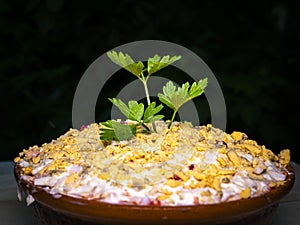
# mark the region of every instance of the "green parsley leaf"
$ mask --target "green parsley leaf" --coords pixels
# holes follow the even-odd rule
[[[127,140],[133,137],[136,133],[136,125],[134,125],[122,124],[116,121],[112,120],[108,120],[108,121],[101,123],[102,126],[104,126],[100,128],[100,139],[103,140],[115,140],[119,141],[123,140]]]
[[[208,83],[208,79],[206,78],[203,79],[198,82],[199,83],[195,82],[193,83],[189,91],[189,93],[190,97],[194,98],[201,95],[204,91],[204,90]]]
[[[164,115],[154,115],[156,114],[162,110],[163,106],[162,104],[161,104],[156,107],[156,102],[151,102],[151,103],[146,109],[144,114],[143,121],[145,123],[151,123],[157,120],[163,119]]]
[[[176,104],[177,106],[176,102],[174,105],[174,103],[176,99],[175,92],[176,94],[176,86],[172,83],[174,82],[169,81],[163,88],[163,93],[165,94],[158,93],[159,100],[163,103],[165,104],[170,108],[174,110],[176,110],[177,109]]]
[[[128,102],[129,110],[130,110],[129,117],[127,117],[131,120],[138,121],[136,122],[141,122],[144,112],[144,104],[142,103],[138,103],[137,101],[133,101],[133,100]]]
[[[136,121],[140,123],[142,119],[144,112],[144,104],[142,103],[138,103],[138,102],[133,100],[128,102],[128,107],[122,100],[114,98],[109,98],[109,99],[128,119]]]
[[[173,109],[173,115],[169,125],[169,128],[174,119],[177,112],[182,105],[196,97],[200,96],[204,91],[204,89],[207,85],[207,78],[203,79],[198,82],[194,82],[191,87],[188,82],[184,83],[181,87],[176,88],[172,81],[169,81],[163,88],[163,94],[159,93],[158,94],[159,99],[162,103],[166,104],[169,108]]]
[[[143,71],[144,66],[142,62],[141,61],[137,62],[136,62],[127,54],[124,55],[122,52],[119,52],[119,55],[117,52],[113,51],[109,52],[108,51],[107,55],[111,60],[111,61],[120,66],[124,68],[139,78],[140,78],[141,75]]]
[[[173,56],[171,59],[169,55],[165,56],[161,59],[161,57],[160,56],[156,54],[151,58],[148,59],[148,62],[147,66],[148,76],[149,76],[154,73],[160,70],[173,63],[181,58],[181,56]]]
[[[127,106],[122,100],[114,98],[107,98],[125,115],[125,117],[127,117],[128,119],[130,112],[129,106],[128,108]]]
[[[182,57],[180,56],[174,56],[170,58],[170,56],[168,55],[161,58],[162,57],[156,54],[153,57],[148,59],[147,69],[144,69],[144,65],[143,62],[139,61],[140,62],[135,62],[128,54],[124,54],[121,52],[118,53],[114,51],[109,51],[111,52],[107,52],[107,56],[111,59],[111,61],[120,66],[124,68],[136,76],[143,84],[145,91],[147,102],[149,106],[151,104],[147,82],[150,76],[150,75],[167,66],[180,59]],[[147,74],[144,74],[145,71],[147,71]]]

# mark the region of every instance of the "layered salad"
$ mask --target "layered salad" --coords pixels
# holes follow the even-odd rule
[[[57,139],[39,146],[33,146],[23,152],[14,160],[22,170],[21,179],[45,190],[57,198],[65,195],[77,198],[91,199],[107,203],[145,205],[168,205],[172,206],[206,204],[217,203],[262,195],[272,189],[284,184],[288,172],[285,167],[290,163],[290,150],[282,150],[278,156],[263,145],[258,145],[255,140],[248,139],[244,133],[238,132],[228,134],[210,125],[193,127],[190,123],[175,122],[171,128],[167,128],[167,123],[163,121],[156,121],[157,132],[149,134],[138,134],[129,140],[123,141],[112,141],[108,144],[101,141],[100,136],[101,124],[92,124],[80,130],[72,129]],[[34,200],[30,194],[27,199],[29,203]]]
[[[129,101],[127,105],[122,100],[113,98],[109,99],[125,116],[125,120],[110,120],[83,126],[79,129],[71,129],[56,139],[40,146],[36,145],[22,151],[15,159],[16,167],[19,172],[19,182],[29,184],[35,189],[42,189],[55,198],[60,198],[64,196],[113,204],[175,206],[207,204],[215,204],[260,196],[284,184],[289,174],[287,167],[290,162],[290,152],[287,148],[276,155],[269,149],[248,138],[246,134],[236,131],[230,134],[211,125],[195,126],[188,122],[178,122],[174,120],[179,108],[186,102],[202,94],[207,84],[207,79],[201,80],[190,85],[188,82],[177,88],[171,81],[167,83],[158,97],[162,104],[157,104],[151,101],[148,95],[147,84],[148,76],[181,58],[177,56],[172,57],[166,56],[162,58],[156,55],[148,60],[147,68],[140,62],[134,62],[128,54],[109,52],[108,57],[114,62],[138,77],[144,85],[147,99],[147,106],[136,101]],[[163,120],[164,115],[159,114],[165,105],[174,111],[171,119]],[[27,192],[27,204],[33,203],[34,197]]]

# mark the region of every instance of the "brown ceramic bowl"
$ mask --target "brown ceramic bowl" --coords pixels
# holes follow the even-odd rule
[[[33,204],[40,225],[83,225],[134,224],[204,224],[209,225],[216,224],[257,225],[266,225],[271,224],[272,218],[281,198],[285,196],[291,189],[294,183],[295,177],[292,166],[288,166],[289,174],[285,184],[277,188],[271,190],[262,196],[217,204],[188,206],[148,206],[126,205],[121,205],[102,203],[95,200],[89,200],[79,199],[67,196],[63,196],[59,198],[55,198],[40,187],[35,187],[31,184],[20,179],[20,169],[17,165],[15,168],[15,176],[18,183],[24,192],[33,196],[35,200]]]

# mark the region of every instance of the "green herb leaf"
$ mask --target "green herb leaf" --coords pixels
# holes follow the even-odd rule
[[[174,110],[178,111],[179,108],[185,103],[192,99],[201,95],[204,91],[204,89],[207,85],[207,78],[201,80],[197,83],[198,82],[194,82],[191,87],[189,83],[188,82],[184,83],[181,87],[176,88],[172,81],[169,81],[163,88],[163,94],[159,93],[158,94],[159,100]]]
[[[176,110],[176,108],[173,102],[176,100],[175,97],[176,90],[176,86],[172,83],[174,82],[169,81],[163,88],[163,93],[165,94],[158,93],[158,96],[160,101],[165,104],[170,108],[174,110]]]
[[[129,111],[130,109],[129,117],[127,117],[131,120],[138,121],[136,122],[141,122],[144,112],[144,105],[143,103],[139,103],[136,101],[129,101],[128,106],[129,104]]]
[[[201,95],[204,91],[204,90],[208,83],[208,79],[206,78],[203,79],[198,82],[199,83],[195,82],[193,83],[189,91],[189,94],[191,98],[194,98]]]
[[[204,79],[203,79],[198,82],[194,82],[191,87],[188,82],[184,83],[181,87],[176,88],[172,81],[169,81],[163,88],[163,94],[159,93],[158,94],[159,100],[170,108],[174,110],[174,112],[171,121],[169,125],[170,126],[174,119],[175,115],[181,106],[185,103],[191,100],[196,97],[200,96],[204,91],[204,89],[207,85],[207,78],[206,78]]]
[[[138,103],[138,102],[133,100],[128,102],[128,107],[122,100],[114,98],[109,98],[109,99],[115,106],[119,108],[119,109],[128,119],[136,121],[140,123],[141,123],[144,112],[144,104],[142,103]]]
[[[161,104],[156,107],[156,102],[152,102],[146,109],[144,114],[143,121],[145,123],[151,123],[157,120],[163,119],[164,115],[154,115],[156,114],[162,110],[163,106],[162,104]]]
[[[125,117],[129,118],[130,110],[128,106],[127,108],[127,106],[122,100],[114,98],[107,98],[125,115]]]
[[[156,54],[151,58],[148,59],[148,62],[147,66],[148,76],[149,76],[154,73],[160,70],[173,63],[181,58],[181,56],[173,56],[171,59],[169,55],[165,56],[161,59],[161,57],[160,56]]]
[[[151,104],[150,99],[148,87],[147,82],[150,75],[167,66],[180,59],[182,57],[180,56],[174,56],[170,58],[170,56],[168,55],[161,58],[162,57],[156,54],[153,57],[148,59],[147,69],[144,69],[144,65],[141,61],[137,62],[134,61],[128,54],[124,54],[121,52],[117,53],[116,51],[109,51],[111,52],[107,52],[107,56],[111,59],[111,61],[124,68],[136,76],[143,84],[145,91],[147,102],[149,106]],[[144,74],[145,71],[147,71],[147,74]]]
[[[123,140],[127,140],[133,137],[136,133],[136,125],[134,125],[122,124],[116,121],[112,120],[108,120],[108,121],[101,123],[102,126],[104,126],[100,128],[100,139],[105,140],[115,140],[119,141]]]
[[[140,62],[142,61],[136,62],[127,54],[124,55],[122,52],[119,52],[119,55],[118,53],[114,51],[109,51],[111,52],[107,52],[107,56],[111,59],[111,61],[120,66],[124,68],[139,78],[140,78],[141,75],[143,71],[144,66],[142,62]]]

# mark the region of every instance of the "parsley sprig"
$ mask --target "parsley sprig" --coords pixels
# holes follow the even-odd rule
[[[156,102],[151,102],[150,99],[147,83],[150,76],[154,73],[162,69],[180,59],[182,56],[175,56],[171,57],[168,55],[162,57],[156,54],[148,59],[146,68],[142,61],[136,62],[127,54],[120,52],[111,51],[106,54],[111,60],[111,61],[125,69],[137,77],[142,82],[144,87],[148,105],[146,108],[143,103],[139,103],[133,100],[129,101],[127,105],[120,99],[110,98],[109,99],[131,122],[121,122],[113,120],[109,120],[100,124],[102,124],[100,136],[101,140],[125,140],[129,139],[139,131],[139,127],[143,127],[143,132],[152,132],[152,131],[147,124],[152,123],[153,132],[155,129],[154,121],[161,120],[165,116],[158,114],[163,108],[162,103],[156,106]],[[204,89],[207,85],[207,77],[198,82],[194,82],[191,86],[188,82],[177,88],[170,80],[163,88],[163,94],[158,93],[159,100],[173,110],[173,114],[168,126],[169,129],[174,119],[176,114],[181,106],[192,99],[201,95],[204,91]]]
[[[150,99],[149,92],[147,84],[148,78],[149,80],[150,75],[160,70],[173,63],[181,58],[181,56],[175,56],[171,57],[169,56],[165,56],[161,58],[160,56],[156,54],[151,58],[149,58],[147,63],[147,67],[146,69],[143,63],[144,62],[138,61],[140,62],[135,62],[128,54],[124,54],[121,52],[118,53],[114,51],[112,51],[107,53],[107,55],[111,60],[113,62],[118,65],[122,67],[137,77],[143,84],[145,91],[148,105],[150,105]]]
[[[191,87],[188,82],[184,83],[181,87],[176,88],[172,81],[169,81],[163,88],[163,94],[159,93],[158,94],[159,99],[162,103],[166,104],[169,108],[173,109],[173,114],[170,122],[168,126],[170,128],[171,125],[174,119],[176,114],[181,106],[185,103],[191,100],[196,97],[200,96],[204,91],[204,89],[207,85],[207,78],[203,79],[198,82],[194,82]]]
[[[109,98],[110,101],[117,107],[118,107],[121,112],[130,120],[136,121],[138,126],[142,125],[147,131],[150,131],[150,128],[145,124],[148,123],[152,123],[165,117],[163,116],[165,115],[155,115],[162,110],[163,106],[162,104],[156,106],[156,102],[151,102],[149,106],[144,111],[144,104],[133,100],[129,101],[127,106],[122,100],[114,98]]]

